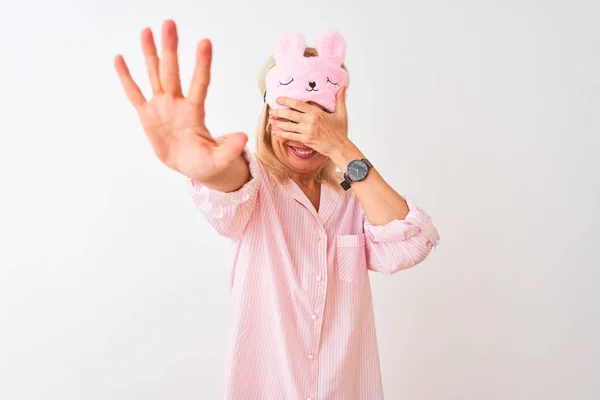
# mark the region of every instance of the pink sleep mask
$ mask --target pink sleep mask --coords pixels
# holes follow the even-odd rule
[[[335,112],[336,100],[336,94],[340,87],[347,85],[348,77],[347,72],[341,67],[345,56],[346,44],[342,36],[337,31],[326,31],[317,38],[315,47],[318,57],[304,57],[306,47],[304,39],[300,34],[287,34],[280,37],[276,43],[274,51],[274,56],[276,65],[269,70],[266,76],[266,86],[265,101],[273,109],[287,108],[276,102],[277,97],[288,97],[307,102],[312,101],[322,106],[331,112]]]

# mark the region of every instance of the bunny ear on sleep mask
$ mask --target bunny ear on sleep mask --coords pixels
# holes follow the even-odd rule
[[[287,108],[276,102],[277,97],[288,97],[307,102],[312,101],[320,105],[331,112],[335,112],[336,100],[336,94],[341,86],[347,85],[348,77],[346,70],[342,66],[346,50],[346,42],[338,32],[330,30],[324,32],[317,38],[315,47],[319,56],[313,57],[304,57],[306,46],[303,36],[296,34],[284,34],[277,40],[274,50],[275,66],[269,70],[266,76],[266,92],[263,100],[272,108],[276,109]]]

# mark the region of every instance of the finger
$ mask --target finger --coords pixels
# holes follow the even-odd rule
[[[121,55],[117,55],[114,60],[114,65],[121,82],[123,88],[129,100],[136,108],[144,104],[146,100],[143,94],[137,85],[132,78],[129,70],[122,56]]]
[[[174,20],[167,20],[163,23],[162,36],[162,56],[159,69],[161,84],[164,91],[174,96],[178,96],[182,95],[179,73],[179,68],[177,55],[178,39],[176,26]]]
[[[272,118],[276,118],[285,119],[298,123],[306,120],[306,114],[290,109],[270,109],[269,114]]]
[[[336,109],[335,114],[342,115],[340,116],[345,116],[347,111],[346,106],[346,94],[347,86],[342,86],[338,91],[336,94]]]
[[[271,125],[273,130],[274,129],[296,133],[304,133],[303,125],[299,123],[289,122],[291,121],[285,121],[273,119],[274,120],[270,120]]]
[[[311,111],[313,106],[310,105],[305,102],[296,99],[285,97],[278,97],[277,99],[277,103],[281,105],[286,106],[290,108],[301,112],[306,113]]]
[[[196,63],[188,94],[188,98],[192,104],[199,106],[203,105],[205,100],[210,80],[210,70],[212,59],[212,43],[207,39],[203,39],[197,44],[196,55]]]
[[[219,139],[220,144],[214,149],[214,158],[216,166],[219,167],[224,166],[229,164],[242,153],[249,137],[244,133],[238,132],[236,133],[229,134]]]
[[[303,134],[276,129],[271,131],[272,134],[283,139],[288,140],[300,141],[301,143],[305,143],[306,138]]]
[[[145,62],[153,94],[161,93],[162,91],[159,74],[159,60],[155,43],[152,32],[150,28],[145,28],[141,33],[142,48],[145,60]]]

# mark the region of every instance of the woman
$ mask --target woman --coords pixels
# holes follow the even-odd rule
[[[368,269],[389,274],[419,264],[437,243],[439,236],[428,215],[412,201],[394,191],[348,137],[345,98],[347,79],[342,61],[345,49],[343,39],[330,32],[314,49],[305,49],[299,37],[282,37],[261,81],[261,90],[266,102],[259,129],[256,155],[246,149],[247,136],[238,132],[214,140],[204,123],[204,103],[210,78],[211,44],[207,39],[198,42],[195,68],[188,95],[184,97],[180,86],[177,53],[177,33],[174,21],[165,21],[162,32],[162,54],[159,60],[150,28],[143,30],[141,40],[153,94],[152,100],[147,101],[131,77],[122,56],[116,56],[115,65],[126,94],[136,109],[144,129],[159,159],[169,167],[188,177],[193,199],[217,232],[233,241],[236,249],[230,284],[233,303],[232,337],[226,398],[250,400],[308,399],[375,400],[383,397]],[[298,93],[310,101],[277,95],[294,80]],[[297,82],[309,72],[322,80]],[[343,178],[336,168],[347,173]]]

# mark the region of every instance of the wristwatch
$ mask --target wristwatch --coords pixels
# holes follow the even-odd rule
[[[344,180],[340,184],[345,191],[349,190],[352,183],[364,180],[368,174],[368,172],[373,166],[368,159],[364,158],[350,161],[347,167],[347,170],[344,174]]]

